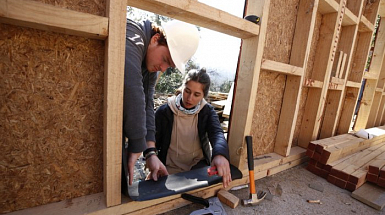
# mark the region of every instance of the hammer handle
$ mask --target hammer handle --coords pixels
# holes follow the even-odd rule
[[[256,192],[255,188],[254,171],[254,164],[253,151],[252,136],[246,136],[247,151],[247,155],[249,174],[250,192],[250,194],[255,194]]]

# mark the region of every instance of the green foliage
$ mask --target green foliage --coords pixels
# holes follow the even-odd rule
[[[169,68],[169,69],[165,71],[163,75],[160,77],[158,82],[155,88],[156,92],[159,93],[170,94],[174,94],[177,89],[182,85],[183,77],[181,73],[179,72],[175,72],[175,70],[171,68]]]

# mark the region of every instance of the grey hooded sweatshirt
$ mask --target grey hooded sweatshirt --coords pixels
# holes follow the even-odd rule
[[[124,137],[128,138],[128,152],[132,152],[136,153],[141,152],[146,149],[146,141],[155,141],[155,127],[154,108],[153,95],[158,72],[149,72],[146,67],[145,62],[146,53],[150,42],[152,29],[150,21],[145,21],[141,23],[137,23],[127,18],[126,33],[125,68],[124,83],[123,126],[123,144],[124,142]]]

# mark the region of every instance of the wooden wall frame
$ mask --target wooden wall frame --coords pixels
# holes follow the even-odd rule
[[[367,80],[363,101],[370,105],[361,107],[355,129],[364,128],[368,125],[384,124],[385,87],[383,79],[385,75],[383,62],[385,50],[384,25],[380,25],[380,29],[375,48],[375,56],[372,61],[371,70],[364,74],[364,67],[369,51],[369,47],[377,14],[385,15],[384,1],[378,1],[371,10],[366,10],[365,5],[366,1],[338,0],[316,0],[310,1],[300,0],[298,11],[296,26],[289,64],[263,59],[270,5],[270,0],[248,0],[246,14],[254,14],[263,17],[261,25],[256,25],[243,19],[196,1],[182,0],[126,0],[128,1],[107,0],[107,17],[103,17],[77,12],[27,0],[0,0],[0,22],[102,40],[106,42],[105,60],[104,125],[103,153],[104,165],[104,194],[98,194],[77,198],[79,205],[67,208],[63,202],[52,204],[50,211],[48,205],[42,206],[41,214],[51,213],[59,208],[63,208],[62,213],[122,214],[127,213],[140,214],[145,212],[152,214],[154,206],[158,208],[157,213],[188,204],[177,195],[146,202],[131,202],[120,195],[121,170],[122,103],[123,91],[126,5],[132,6],[204,27],[243,39],[243,43],[235,88],[228,141],[231,153],[231,163],[240,168],[244,173],[244,178],[230,184],[233,186],[238,184],[247,183],[245,136],[250,134],[251,121],[258,88],[258,82],[261,69],[287,75],[282,107],[285,111],[280,115],[276,142],[270,159],[256,162],[255,179],[267,176],[291,167],[305,161],[304,150],[299,147],[293,147],[293,137],[298,116],[301,92],[303,87],[308,88],[311,99],[307,101],[298,142],[299,146],[306,148],[309,141],[348,132],[362,80]],[[310,79],[306,78],[305,73],[312,44],[317,14],[322,14],[324,22],[320,31],[323,37],[319,41],[316,57],[315,68]],[[211,186],[191,192],[198,196],[207,197],[214,195],[221,185]],[[374,96],[382,100],[375,105],[371,106]],[[68,20],[76,24],[68,26]]]

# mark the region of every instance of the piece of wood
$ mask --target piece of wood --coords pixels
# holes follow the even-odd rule
[[[375,126],[377,126],[381,125],[381,122],[384,117],[385,107],[385,97],[382,92],[381,94],[381,98],[380,107],[379,105],[377,116],[375,122]]]
[[[371,65],[368,74],[374,74],[373,79],[367,79],[361,102],[359,113],[357,117],[354,129],[357,130],[364,128],[366,128],[374,97],[376,86],[377,88],[377,81],[381,69],[383,64],[385,44],[385,25],[379,25],[378,32],[371,62]],[[383,20],[383,18],[380,19]]]
[[[221,189],[217,194],[218,199],[223,203],[230,207],[234,209],[235,208],[239,205],[240,199],[236,196],[232,194],[225,190]]]
[[[367,122],[367,127],[370,128],[375,126],[375,124],[379,110],[380,106],[380,104],[382,96],[382,88],[380,92],[375,91],[372,103],[371,108]]]
[[[217,108],[222,109],[224,108],[227,102],[227,100],[221,100],[219,101],[213,101],[210,103],[213,107]]]
[[[361,17],[359,25],[359,31],[362,32],[373,32],[375,27],[374,26],[365,16],[361,16]]]
[[[103,17],[86,13],[79,12],[50,5],[35,1],[23,0],[0,0],[0,22],[8,24],[16,25],[55,32],[104,40],[108,34],[108,28],[109,20],[107,17]]]
[[[323,86],[323,82],[317,80],[311,79],[306,78],[303,83],[303,86],[306,87],[313,88],[317,88],[321,89]]]
[[[259,26],[251,22],[226,12],[197,1],[181,0],[177,1],[173,0],[127,0],[127,5],[135,7],[140,9],[149,11],[172,18],[187,22],[232,36],[244,39],[251,38],[259,35],[260,28]]]
[[[120,204],[121,202],[121,177],[122,137],[123,100],[125,49],[126,27],[126,5],[122,2],[112,2],[109,0],[107,2],[107,16],[109,17],[110,23],[108,36],[105,47],[105,78],[104,87],[105,91],[104,98],[104,107],[103,111],[104,121],[103,140],[104,186],[104,192],[106,196],[106,203],[107,207]]]
[[[329,82],[327,81],[330,77],[334,57],[338,41],[338,36],[341,29],[342,17],[340,9],[338,13],[334,13],[323,15],[322,22],[320,29],[320,35],[323,35],[319,39],[311,78],[317,80],[324,82],[322,89],[310,88],[308,90],[308,98],[312,98],[306,100],[305,109],[302,120],[301,128],[299,133],[298,142],[299,146],[306,148],[309,142],[317,138],[321,124],[321,120],[327,94]],[[345,1],[340,1],[340,7],[345,6]]]
[[[343,76],[345,68],[347,61],[346,63],[347,58],[347,54],[345,53],[344,52],[343,57],[342,63],[340,71],[339,76],[338,78],[343,79],[345,79],[346,75],[345,76],[344,78]]]
[[[273,72],[276,72],[287,75],[300,76],[304,75],[303,74],[303,68],[298,67],[283,63],[265,59],[263,59],[261,69]]]
[[[343,55],[344,55],[342,51],[339,52],[337,67],[336,68],[335,77],[337,78],[339,77],[340,69],[342,61]]]
[[[352,193],[352,197],[374,208],[378,210],[382,210],[384,208],[385,204],[385,189],[369,183],[366,183],[358,189],[356,190]]]
[[[359,22],[359,18],[348,9],[350,8],[345,7],[344,10],[345,8],[344,18],[343,16],[342,26],[344,26],[357,25]]]
[[[283,164],[280,165],[269,169],[267,175],[270,176],[283,171],[298,165],[303,163],[307,161],[309,158],[305,156],[306,157],[301,158],[297,160],[291,161],[287,163]]]
[[[324,14],[333,13],[338,11],[339,6],[337,2],[332,0],[320,0],[319,3],[318,7],[318,11],[322,14]]]
[[[347,87],[356,88],[360,88],[361,87],[361,83],[359,83],[351,81],[347,81],[346,85]]]
[[[259,36],[243,40],[240,59],[240,63],[234,88],[234,96],[232,108],[232,112],[236,117],[232,117],[230,123],[230,129],[228,139],[230,150],[231,163],[235,166],[242,170],[245,166],[246,150],[243,150],[243,153],[239,153],[241,148],[245,148],[245,136],[250,135],[255,105],[259,79],[260,70],[262,62],[263,51],[266,37],[267,25],[269,14],[270,0],[259,0],[255,1],[249,1],[248,4],[246,14],[251,14],[256,15],[262,18]]]
[[[274,152],[284,156],[289,155],[297,121],[300,102],[300,98],[305,77],[303,73],[300,77],[291,76],[287,76],[284,93],[282,106],[282,110],[279,120],[276,142],[274,146]],[[291,52],[290,65],[292,65],[302,69],[302,73],[306,72],[311,45],[313,38],[315,24],[317,12],[317,8],[313,6],[310,14],[309,9],[311,6],[311,2],[307,1],[301,1],[298,10],[297,21],[295,33],[293,40],[293,47]]]

